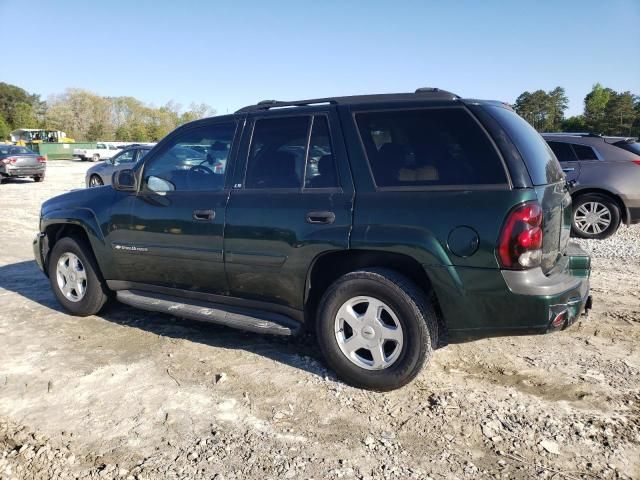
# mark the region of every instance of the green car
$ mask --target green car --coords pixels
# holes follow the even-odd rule
[[[132,168],[116,172],[111,185],[66,193],[44,202],[33,252],[60,303],[75,316],[97,315],[111,296],[123,303],[149,310],[270,334],[293,335],[305,330],[314,331],[325,360],[346,383],[374,390],[393,390],[414,379],[439,345],[491,336],[544,333],[564,329],[591,306],[589,291],[590,257],[570,242],[571,200],[561,167],[543,138],[508,106],[499,102],[464,99],[443,90],[429,88],[410,93],[326,98],[292,102],[264,101],[231,114],[192,122],[173,131]],[[187,149],[199,151],[198,163],[181,153]]]

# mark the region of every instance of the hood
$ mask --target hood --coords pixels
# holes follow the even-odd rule
[[[113,198],[116,192],[110,185],[106,186],[74,190],[51,198],[44,202],[41,209],[43,216],[56,210],[77,208],[84,209],[88,209],[94,211],[102,205],[113,203]]]

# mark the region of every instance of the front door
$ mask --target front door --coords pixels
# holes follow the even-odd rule
[[[130,213],[125,232],[119,231],[113,246],[122,280],[145,284],[217,294],[225,293],[227,289],[223,258],[223,234],[225,222],[225,210],[229,192],[225,185],[227,161],[231,162],[236,122],[210,122],[205,124],[183,127],[145,157],[138,193],[130,198]]]
[[[231,296],[273,303],[298,310],[302,309],[307,273],[314,259],[326,252],[345,250],[348,246],[353,198],[353,188],[343,143],[338,131],[330,130],[337,125],[333,110],[304,115],[274,116],[267,113],[249,120],[242,143],[242,156],[246,161],[246,167],[237,169],[227,211],[227,223],[225,231],[225,263]]]

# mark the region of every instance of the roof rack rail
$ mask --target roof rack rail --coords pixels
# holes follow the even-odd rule
[[[254,105],[249,105],[238,110],[234,113],[243,113],[263,111],[278,108],[311,106],[325,104],[348,104],[368,102],[372,101],[399,100],[414,100],[416,95],[427,97],[430,100],[456,100],[461,98],[458,95],[438,88],[428,87],[423,87],[416,90],[412,93],[400,93],[384,94],[362,95],[338,97],[328,97],[305,100],[293,101],[263,100]]]
[[[594,133],[588,132],[543,132],[544,135],[565,136],[571,136],[592,137],[602,137],[602,135]]]
[[[309,106],[323,104],[337,104],[338,102],[332,98],[318,98],[320,99],[315,99],[296,101],[263,100],[254,105],[247,106],[236,111],[238,113],[253,112],[263,110],[268,110],[273,108],[296,107]]]

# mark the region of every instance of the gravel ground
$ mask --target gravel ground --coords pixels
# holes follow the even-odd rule
[[[613,239],[580,243],[594,255],[592,282],[594,311],[564,332],[546,336],[497,338],[446,347],[437,351],[431,364],[412,384],[398,391],[383,394],[357,390],[339,382],[323,367],[313,340],[265,337],[114,305],[95,317],[75,318],[62,311],[32,259],[31,244],[41,202],[58,193],[82,186],[87,163],[50,162],[47,180],[40,184],[17,180],[0,186],[3,224],[0,239],[0,479],[99,478],[295,479],[520,478],[564,479],[589,478],[640,478],[640,260],[640,226],[623,227]]]

